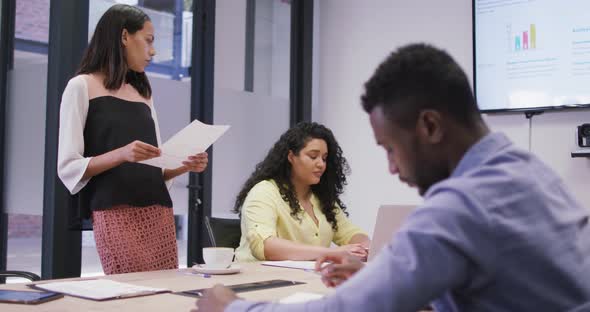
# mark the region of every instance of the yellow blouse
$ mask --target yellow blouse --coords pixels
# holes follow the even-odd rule
[[[348,244],[351,238],[357,234],[367,234],[350,222],[340,209],[336,215],[338,230],[334,231],[321,210],[319,199],[313,194],[311,200],[315,215],[319,222],[317,226],[311,216],[302,210],[299,216],[301,222],[290,215],[291,209],[288,203],[282,199],[278,186],[273,180],[266,180],[258,183],[250,190],[242,206],[241,223],[241,229],[242,233],[240,245],[236,250],[236,257],[239,262],[245,262],[265,260],[264,251],[264,241],[270,237],[276,237],[314,246],[330,247],[331,241],[338,245]]]

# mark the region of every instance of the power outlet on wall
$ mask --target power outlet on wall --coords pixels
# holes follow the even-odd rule
[[[585,123],[576,127],[575,135],[576,143],[576,149],[570,153],[572,157],[590,157],[590,123]]]

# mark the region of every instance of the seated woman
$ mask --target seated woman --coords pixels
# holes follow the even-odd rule
[[[241,262],[261,260],[313,260],[330,251],[340,250],[362,258],[366,257],[369,238],[361,229],[353,225],[346,217],[345,206],[339,198],[346,183],[346,174],[349,169],[341,149],[331,131],[324,126],[316,123],[303,122],[290,129],[280,137],[263,161],[257,165],[255,170],[237,197],[233,211],[241,214],[241,225],[242,235],[240,245],[236,251],[237,260]],[[330,248],[332,242],[340,247]]]

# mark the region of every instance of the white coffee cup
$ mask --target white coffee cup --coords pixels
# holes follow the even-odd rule
[[[228,268],[231,264],[233,260],[234,254],[234,249],[225,247],[207,247],[202,250],[203,255],[203,259],[205,263],[205,267],[213,269],[223,269]]]

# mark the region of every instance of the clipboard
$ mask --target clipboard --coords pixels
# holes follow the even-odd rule
[[[284,287],[305,284],[304,282],[293,281],[276,279],[277,280],[269,280],[239,284],[225,286],[237,293],[244,292],[253,291],[272,288]],[[198,298],[202,296],[204,291],[210,288],[204,288],[200,289],[190,290],[174,293],[174,294],[193,297],[197,297]]]

